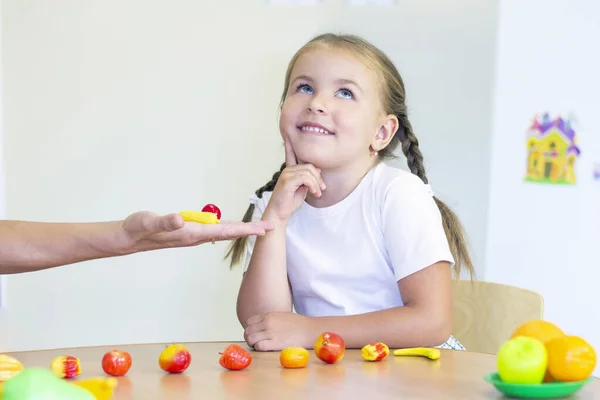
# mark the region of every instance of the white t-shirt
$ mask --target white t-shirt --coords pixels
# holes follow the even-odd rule
[[[330,316],[360,314],[404,305],[397,281],[439,261],[447,261],[454,264],[442,223],[441,215],[428,186],[410,172],[380,163],[370,170],[353,192],[339,203],[326,208],[315,208],[306,203],[302,204],[289,219],[286,233],[287,269],[292,291],[294,310],[300,314],[310,316]],[[259,220],[267,205],[272,192],[264,192],[262,199],[256,199],[253,220]],[[243,272],[247,270],[255,241],[252,236],[248,242]]]

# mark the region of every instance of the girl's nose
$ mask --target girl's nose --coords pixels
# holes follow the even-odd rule
[[[326,114],[326,108],[324,103],[320,97],[316,96],[314,96],[312,100],[309,104],[308,106],[308,110],[309,112],[313,112],[319,114]]]

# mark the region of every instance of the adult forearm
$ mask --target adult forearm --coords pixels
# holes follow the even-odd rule
[[[21,221],[0,221],[0,274],[11,274],[39,270],[89,260],[126,254],[134,250],[127,249],[123,242],[122,237],[121,221],[92,223],[48,223]]]
[[[291,311],[292,307],[291,293],[287,276],[286,259],[286,224],[276,222],[274,230],[262,237],[257,237],[251,261],[245,274],[239,292],[237,304],[237,317],[245,329],[248,317],[267,312],[280,311]]]
[[[312,336],[321,332],[329,331],[334,332],[342,336],[347,348],[361,348],[372,341],[382,341],[391,348],[422,347],[432,347],[442,344],[450,337],[452,329],[452,316],[432,314],[426,311],[405,306],[362,314],[347,316],[313,317],[313,325],[318,332],[312,332]]]

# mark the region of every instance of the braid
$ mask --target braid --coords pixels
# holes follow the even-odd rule
[[[455,277],[460,278],[462,267],[465,266],[472,280],[475,275],[475,272],[471,258],[469,254],[467,242],[464,233],[464,229],[455,213],[443,202],[434,196],[434,200],[441,214],[443,227],[455,262]],[[405,114],[398,116],[401,127],[405,131],[397,133],[404,133],[396,136],[401,144],[403,154],[406,156],[408,166],[411,172],[416,175],[426,184],[428,184],[428,180],[426,176],[422,153],[421,153],[418,140],[406,115]]]
[[[404,140],[401,143],[403,152],[407,159],[408,166],[411,172],[416,175],[426,184],[428,184],[428,179],[427,179],[423,162],[423,156],[420,150],[418,140],[412,129],[412,127],[406,116],[402,116],[405,117],[399,120],[404,130],[404,137],[401,135],[398,137]]]
[[[258,196],[256,197],[262,198],[262,194],[266,191],[273,191],[276,184],[281,174],[286,167],[286,163],[284,162],[276,173],[273,174],[272,179],[254,193]],[[249,221],[244,221],[247,222]]]
[[[231,257],[230,268],[241,261],[242,256],[247,244],[247,237],[242,237],[233,241],[228,250],[225,256],[225,259]],[[258,198],[262,198],[263,193],[267,191],[273,191],[281,174],[286,167],[286,163],[284,162],[276,173],[273,174],[272,179],[256,191],[254,192]],[[251,222],[255,207],[254,204],[250,204],[242,219],[243,222]]]

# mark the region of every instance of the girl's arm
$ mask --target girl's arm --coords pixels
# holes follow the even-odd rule
[[[274,231],[261,238],[257,238],[247,271],[244,275],[238,296],[237,307],[237,316],[242,326],[247,329],[249,318],[265,313],[283,311],[292,312],[292,300],[290,284],[287,276],[286,245],[286,233],[287,223],[292,214],[304,202],[308,191],[319,197],[326,188],[319,171],[312,164],[298,164],[289,139],[285,136],[284,141],[286,160],[286,168],[281,172],[263,215],[259,218],[274,225]]]
[[[316,337],[322,331],[328,331],[335,332],[342,336],[348,348],[360,348],[372,341],[382,341],[391,348],[414,347],[431,347],[439,345],[447,341],[452,333],[453,310],[452,302],[451,269],[448,262],[438,262],[400,280],[398,284],[405,306],[367,313],[349,316],[318,317],[312,318],[312,325],[316,328],[311,336]]]
[[[256,239],[248,268],[244,275],[238,296],[237,305],[237,316],[242,326],[246,328],[248,319],[254,315],[276,311],[292,311],[292,305],[291,292],[287,275],[286,260],[286,232],[287,222],[271,218],[268,209],[261,219],[265,221],[271,221],[274,225],[274,230],[265,236]]]
[[[350,347],[361,347],[371,341],[382,341],[391,347],[414,347],[437,346],[447,341],[451,337],[453,318],[452,272],[451,266],[454,261],[443,226],[442,216],[434,199],[428,189],[419,178],[412,174],[393,180],[386,189],[382,198],[382,231],[385,238],[385,244],[404,306],[351,316],[314,318],[312,322],[321,329],[329,329],[343,336]]]

